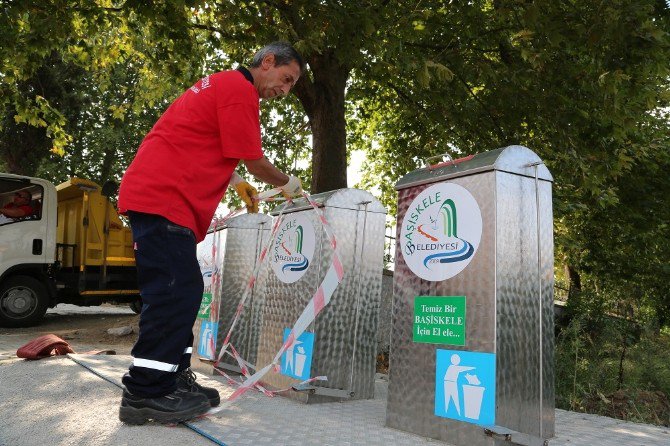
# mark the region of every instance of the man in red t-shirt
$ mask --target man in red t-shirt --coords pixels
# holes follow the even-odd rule
[[[198,385],[190,368],[193,338],[192,329],[202,297],[203,283],[196,255],[196,244],[204,238],[212,218],[238,164],[241,159],[250,173],[265,182],[279,187],[291,197],[303,191],[299,180],[280,171],[264,157],[261,146],[259,100],[288,95],[304,69],[304,61],[288,43],[274,42],[257,52],[249,69],[243,67],[206,76],[185,92],[171,104],[144,139],[133,161],[125,173],[120,186],[118,205],[120,212],[129,216],[134,242],[139,286],[143,302],[139,337],[132,351],[133,363],[122,379],[125,386],[120,411],[120,420],[132,424],[141,424],[150,419],[162,422],[179,422],[202,414],[221,402],[217,390]]]
[[[8,217],[6,218],[0,219],[0,224],[4,222],[11,221],[11,219],[19,218],[32,215],[35,211],[31,205],[32,196],[30,192],[26,190],[21,190],[14,193],[13,201],[0,208],[0,216]]]

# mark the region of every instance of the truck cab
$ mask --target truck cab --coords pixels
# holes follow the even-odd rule
[[[137,284],[132,235],[130,229],[123,223],[109,199],[117,190],[109,185],[102,187],[89,180],[73,178],[57,186],[43,179],[4,174],[0,174],[0,208],[15,206],[17,194],[31,197],[24,216],[12,218],[0,214],[0,326],[11,327],[29,326],[39,322],[48,308],[60,303],[69,303],[88,306],[110,301],[131,303],[131,308],[138,312],[141,304]]]

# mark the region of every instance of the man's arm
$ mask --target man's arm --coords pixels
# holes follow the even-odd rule
[[[278,187],[282,190],[282,194],[288,199],[299,195],[303,192],[301,181],[296,177],[292,175],[287,175],[280,171],[264,157],[258,160],[244,160],[247,170],[254,176],[265,182]]]
[[[251,175],[261,180],[274,186],[282,186],[289,182],[289,176],[285,174],[275,167],[265,156],[256,160],[243,160],[247,169]]]

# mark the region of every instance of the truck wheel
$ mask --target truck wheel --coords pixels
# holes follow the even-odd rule
[[[142,309],[143,304],[141,299],[138,298],[138,299],[129,303],[129,306],[134,313],[136,314],[140,314]]]
[[[35,278],[28,276],[17,276],[7,279],[0,288],[0,326],[12,328],[21,327],[25,327],[37,324],[43,317],[47,309],[49,302],[48,293],[44,284]]]

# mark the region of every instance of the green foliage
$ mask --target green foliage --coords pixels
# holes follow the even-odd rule
[[[153,2],[148,10],[146,1],[132,8],[132,1],[119,5],[111,1],[27,1],[4,4],[0,20],[0,32],[3,36],[3,44],[0,48],[0,105],[4,117],[0,123],[0,150],[10,171],[34,175],[42,159],[48,160],[41,173],[51,173],[59,160],[52,155],[69,157],[51,179],[88,171],[86,162],[74,169],[73,165],[86,158],[94,160],[101,154],[90,141],[97,136],[101,144],[132,142],[136,149],[137,134],[129,140],[121,134],[139,130],[121,126],[119,122],[136,120],[141,122],[145,114],[154,115],[156,107],[164,107],[166,98],[175,96],[175,86],[182,90],[200,76],[202,67],[192,61],[204,59],[204,43],[188,25],[186,9],[173,9],[175,2]],[[115,153],[107,146],[102,168],[93,168],[102,177],[117,176],[126,166],[119,164],[110,168]],[[120,70],[127,72],[121,89],[117,85]],[[132,148],[121,146],[126,152]]]
[[[86,89],[87,93],[79,108],[80,112],[68,121],[67,129],[72,138],[68,151],[61,156],[53,154],[43,161],[36,175],[58,182],[64,181],[68,178],[74,176],[96,180],[101,184],[108,180],[119,181],[123,172],[132,159],[142,139],[169,103],[169,96],[150,107],[137,92],[139,75],[137,67],[131,63],[111,65],[108,70],[110,84],[103,90],[92,80],[92,76],[87,71],[77,80],[77,88]],[[181,92],[176,88],[172,88],[171,97]]]
[[[503,1],[455,2],[444,8],[439,2],[422,2],[421,8],[406,15],[414,26],[404,26],[402,20],[388,25],[399,40],[386,42],[383,53],[371,60],[364,70],[355,70],[349,96],[356,105],[354,116],[362,118],[349,126],[350,142],[367,151],[369,163],[363,185],[382,189],[382,200],[394,215],[396,196],[392,185],[405,173],[423,166],[423,159],[448,151],[454,158],[512,144],[526,145],[541,156],[554,176],[554,206],[557,266],[570,265],[583,276],[583,282],[601,295],[619,295],[630,301],[637,314],[649,309],[667,323],[670,306],[665,284],[670,281],[666,248],[668,212],[664,197],[670,196],[666,174],[670,149],[670,132],[667,111],[670,95],[670,38],[670,10],[662,2],[647,0],[599,2]]]
[[[78,113],[82,99],[82,94],[76,90],[78,86],[73,80],[82,75],[83,69],[62,60],[56,52],[47,57],[32,77],[17,83],[17,92],[15,105],[7,104],[4,108],[4,115],[0,127],[0,153],[8,165],[9,170],[15,173],[34,174],[39,164],[50,152],[62,154],[64,144],[71,142],[71,136],[65,130],[66,123]]]
[[[450,6],[448,10],[423,11],[424,32],[404,32],[404,42],[389,46],[385,55],[377,61],[388,74],[376,77],[371,84],[367,76],[359,75],[361,108],[388,117],[389,113],[401,115],[394,126],[386,119],[370,122],[383,138],[397,143],[372,154],[382,164],[389,162],[402,165],[402,171],[414,168],[411,155],[424,157],[447,151],[464,154],[486,150],[512,143],[526,144],[540,154],[558,176],[559,216],[566,212],[561,202],[576,189],[591,203],[602,206],[616,201],[615,187],[609,182],[618,178],[649,152],[650,126],[657,120],[647,112],[667,105],[668,41],[661,23],[652,21],[654,10],[650,1],[623,1],[602,3],[598,8],[591,2],[539,2],[499,1],[487,9],[484,2]],[[452,76],[431,75],[427,67],[437,63],[448,69]],[[389,105],[382,108],[380,100]]]
[[[668,425],[670,421],[670,407],[667,402],[670,391],[670,372],[667,365],[670,360],[670,337],[667,332],[659,331],[658,327],[650,326],[640,332],[638,327],[625,319],[610,316],[601,320],[598,334],[586,329],[591,323],[576,317],[557,337],[555,362],[556,380],[556,406],[563,409],[598,413],[634,421]]]
[[[626,365],[627,387],[632,388],[639,388],[649,390],[660,390],[665,394],[670,396],[670,370],[667,365],[669,360],[670,334],[666,332],[659,332],[655,330],[651,330],[645,332],[641,340],[631,348],[629,355],[629,360]]]

